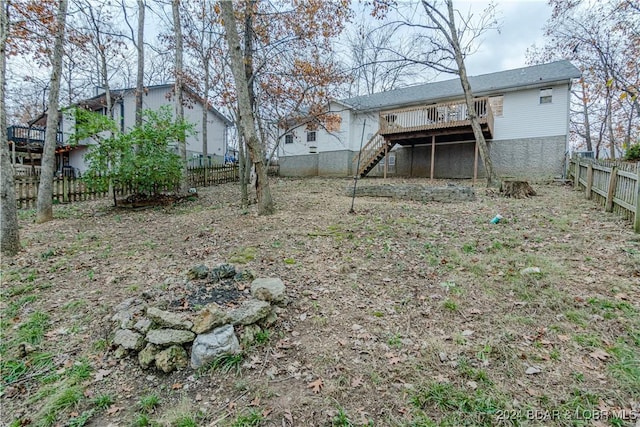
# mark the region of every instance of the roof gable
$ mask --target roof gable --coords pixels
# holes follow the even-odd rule
[[[554,62],[470,77],[469,79],[474,95],[481,96],[493,93],[510,91],[528,87],[542,86],[562,82],[570,82],[571,79],[580,77],[581,72],[567,60]],[[422,84],[374,94],[344,99],[339,101],[358,110],[372,110],[397,107],[429,102],[438,102],[463,96],[463,93],[459,78],[444,81]]]

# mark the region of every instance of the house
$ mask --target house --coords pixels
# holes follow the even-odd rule
[[[444,178],[469,178],[483,176],[484,170],[469,121],[460,81],[456,79],[424,84],[363,96],[334,101],[329,104],[325,117],[331,119],[300,121],[281,137],[278,150],[281,175],[288,176],[367,176],[394,175],[398,176]],[[502,177],[517,177],[531,179],[547,179],[562,175],[568,142],[570,90],[572,79],[580,77],[580,71],[567,60],[470,77],[470,82],[475,98],[475,108],[480,120],[496,173]]]
[[[233,124],[229,119],[212,107],[208,106],[207,117],[207,159],[203,159],[202,128],[204,101],[194,92],[185,86],[184,91],[185,107],[184,112],[186,121],[193,124],[195,133],[187,137],[186,144],[189,165],[202,165],[210,162],[223,164],[227,154],[229,129]],[[95,143],[91,140],[86,140],[74,146],[68,143],[70,137],[74,130],[75,120],[73,115],[60,113],[57,154],[58,171],[69,170],[82,174],[88,167],[84,159],[89,146]],[[15,129],[14,134],[23,137],[10,142],[18,151],[14,157],[14,162],[30,165],[27,169],[34,169],[38,167],[44,141],[44,130],[43,126],[46,122],[46,113],[27,126],[13,126],[8,129]],[[113,118],[123,133],[135,125],[135,88],[110,91],[113,105],[112,110]],[[143,109],[156,110],[165,105],[174,106],[173,96],[174,84],[165,84],[145,87],[143,97]],[[102,93],[94,97],[78,102],[77,106],[106,114],[106,94]],[[29,147],[30,153],[21,156],[17,153]],[[24,140],[26,136],[31,136],[27,145]]]

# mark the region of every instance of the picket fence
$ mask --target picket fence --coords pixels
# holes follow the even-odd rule
[[[111,196],[110,192],[96,190],[87,185],[82,178],[65,176],[53,178],[53,203],[67,203],[105,198]],[[213,165],[206,167],[188,167],[188,174],[189,186],[194,187],[204,187],[231,182],[239,181],[238,165]],[[20,209],[34,208],[36,205],[40,176],[16,176],[15,183],[17,206]],[[125,196],[136,192],[132,185],[115,185],[114,190],[116,197]]]
[[[615,213],[633,222],[635,232],[640,233],[640,162],[635,163],[605,160],[596,160],[574,156],[569,161],[569,172],[576,189],[585,191],[585,198],[594,200],[603,206],[605,211]]]

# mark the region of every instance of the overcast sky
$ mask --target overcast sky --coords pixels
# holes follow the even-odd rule
[[[487,73],[526,66],[525,59],[526,50],[534,44],[542,46],[543,27],[551,14],[551,9],[545,0],[496,0],[499,18],[502,23],[500,33],[493,31],[486,34],[480,50],[468,58],[466,63],[468,74],[475,75]],[[485,1],[471,1],[472,6],[480,10],[489,3]],[[454,4],[464,11],[463,2],[454,0]]]

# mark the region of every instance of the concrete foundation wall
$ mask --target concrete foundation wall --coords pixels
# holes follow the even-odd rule
[[[498,176],[505,178],[519,178],[533,180],[542,180],[551,179],[562,175],[565,155],[565,135],[558,136],[496,141],[488,141],[489,148],[494,168]],[[467,179],[473,177],[475,142],[447,145],[436,145],[435,156],[435,177],[445,179]],[[431,177],[431,145],[418,145],[413,148],[413,154],[411,147],[401,147],[396,150],[396,173],[388,173],[389,176]],[[478,177],[484,177],[484,169],[482,159],[478,157]],[[375,169],[368,176],[382,176],[381,172]]]
[[[280,166],[279,173],[282,176],[328,176],[345,177],[353,174],[351,161],[355,153],[351,151],[346,150],[342,151],[335,151],[312,154],[282,157],[279,161]]]
[[[495,141],[487,141],[495,170],[500,178],[519,178],[531,180],[542,180],[551,179],[562,175],[566,140],[564,135],[557,136]],[[355,153],[350,150],[284,157],[280,159],[280,175],[285,176],[352,176],[355,172],[355,166],[351,161]],[[441,179],[469,179],[473,177],[475,142],[458,143],[444,146],[436,144],[434,177]],[[418,145],[414,147],[401,147],[393,151],[396,156],[395,170],[388,171],[388,176],[431,177],[431,145]],[[479,156],[478,163],[478,177],[484,177],[484,169],[482,161]],[[382,170],[376,167],[367,176],[383,176]]]
[[[494,141],[490,143],[491,158],[497,173],[500,177],[520,178],[524,179],[539,180],[552,179],[563,175],[566,146],[566,138],[563,134],[558,136]]]

